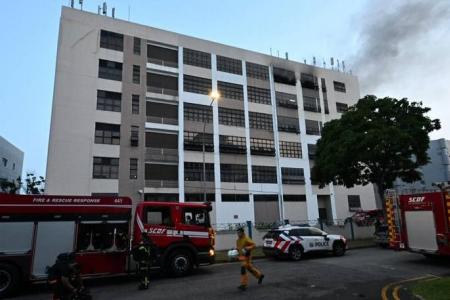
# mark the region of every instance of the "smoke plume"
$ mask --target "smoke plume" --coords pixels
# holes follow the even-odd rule
[[[435,52],[444,43],[449,42],[440,40],[443,29],[448,32],[450,16],[450,1],[444,0],[421,1],[417,0],[403,1],[374,1],[358,23],[363,24],[359,34],[360,49],[354,60],[354,68],[360,79],[362,91],[371,92],[381,85],[395,81],[400,72],[406,73],[408,66],[415,66],[426,62],[429,58],[430,51]]]

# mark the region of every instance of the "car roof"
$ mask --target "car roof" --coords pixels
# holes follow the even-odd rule
[[[314,228],[318,229],[316,227],[308,226],[289,225],[282,225],[284,226],[280,226],[277,228],[272,230],[286,231],[294,229],[305,229]]]

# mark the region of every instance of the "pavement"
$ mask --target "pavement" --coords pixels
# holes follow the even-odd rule
[[[340,299],[344,300],[359,299],[399,299],[406,300],[414,298],[403,287],[402,282],[412,282],[421,278],[446,276],[450,275],[450,260],[431,260],[416,254],[372,247],[356,249],[349,251],[342,257],[334,257],[330,255],[311,255],[298,262],[285,260],[260,259],[255,261],[255,265],[264,272],[266,276],[262,285],[258,285],[255,279],[251,278],[248,290],[244,292],[236,290],[239,284],[240,268],[239,263],[224,263],[202,267],[194,271],[191,276],[180,278],[167,278],[155,272],[151,278],[151,284],[149,290],[143,291],[137,291],[137,281],[131,277],[125,277],[88,281],[86,285],[90,288],[93,299],[197,299],[259,299]],[[13,298],[19,300],[46,300],[51,298],[50,294],[41,286],[33,286],[25,290],[21,296]]]

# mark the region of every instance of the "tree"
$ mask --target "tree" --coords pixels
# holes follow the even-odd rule
[[[385,190],[393,187],[394,181],[399,178],[406,182],[413,182],[421,179],[422,174],[416,169],[429,162],[427,151],[429,144],[429,133],[440,128],[440,123],[438,119],[432,120],[425,115],[431,108],[423,107],[421,102],[410,102],[405,98],[399,100],[387,97],[379,99],[371,94],[361,99],[338,119],[326,123],[322,132],[322,136],[317,142],[315,166],[312,171],[312,178],[322,187],[331,182],[334,184],[343,185],[349,188],[355,185],[365,185],[372,183],[377,185],[379,196],[383,200]]]
[[[4,193],[13,194],[15,194],[20,190],[21,180],[19,176],[16,180],[9,181],[7,180],[0,180],[0,191]]]
[[[43,176],[36,177],[33,173],[27,173],[25,181],[23,183],[21,177],[19,177],[15,180],[11,181],[4,180],[0,182],[0,190],[4,193],[15,194],[22,189],[25,194],[43,194],[44,192],[45,180]]]
[[[44,192],[44,188],[45,180],[43,176],[36,177],[33,173],[27,173],[26,175],[25,184],[23,187],[25,194],[43,194]]]

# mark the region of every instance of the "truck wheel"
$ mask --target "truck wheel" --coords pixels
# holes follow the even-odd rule
[[[302,259],[303,255],[303,250],[298,246],[292,246],[294,247],[290,247],[289,251],[289,255],[290,259],[294,261],[298,261]]]
[[[345,253],[345,247],[343,243],[339,241],[338,241],[333,244],[333,252],[334,256],[343,256]]]
[[[173,253],[170,257],[168,262],[169,264],[169,269],[172,275],[176,277],[179,277],[184,276],[190,273],[192,269],[193,265],[193,263],[191,255],[188,251],[184,250],[178,250]]]
[[[6,264],[0,263],[0,298],[7,297],[5,296],[11,295],[17,290],[20,284],[20,277],[19,270],[15,267],[9,264]]]

